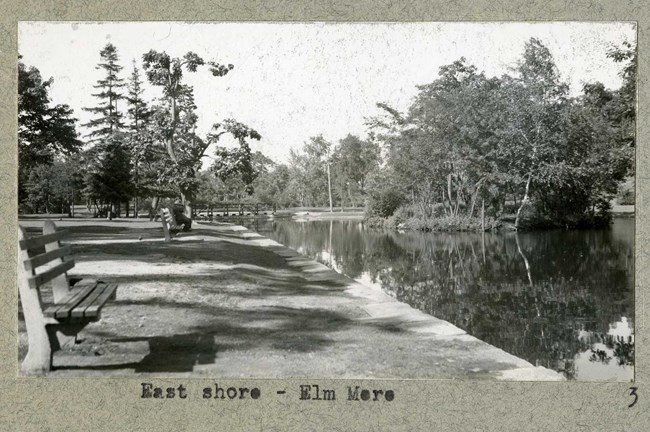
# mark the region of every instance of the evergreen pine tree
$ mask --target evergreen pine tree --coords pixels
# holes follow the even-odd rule
[[[128,94],[126,99],[128,104],[127,116],[130,121],[129,128],[133,131],[140,131],[151,117],[152,112],[148,107],[142,96],[143,92],[142,83],[139,70],[136,65],[135,61],[133,61],[133,68],[127,87]]]
[[[96,67],[97,69],[105,71],[105,78],[99,79],[94,87],[100,91],[92,95],[99,99],[99,104],[94,107],[87,107],[83,110],[96,114],[96,118],[83,125],[93,129],[87,136],[93,141],[110,136],[119,130],[123,125],[117,102],[124,97],[120,90],[124,86],[123,79],[117,77],[122,68],[118,63],[119,59],[116,47],[109,42],[100,52],[100,61]]]
[[[127,87],[127,116],[129,120],[129,128],[130,132],[128,141],[131,153],[134,185],[134,217],[138,217],[139,197],[141,193],[146,192],[147,186],[146,181],[142,181],[143,174],[141,164],[144,162],[150,162],[152,155],[148,148],[147,126],[152,116],[153,112],[142,97],[143,93],[142,82],[135,60],[133,62],[133,69]],[[145,178],[150,177],[145,174]]]
[[[132,186],[129,181],[131,174],[130,149],[126,142],[123,127],[122,116],[118,108],[118,101],[125,97],[119,90],[126,85],[118,75],[123,68],[118,63],[119,57],[115,46],[109,43],[100,52],[100,61],[95,68],[105,72],[104,78],[98,80],[94,87],[100,91],[92,95],[98,99],[98,106],[83,108],[89,112],[94,113],[98,116],[84,125],[92,130],[87,136],[94,145],[91,149],[87,150],[88,157],[92,162],[88,167],[86,186],[85,190],[87,198],[99,203],[103,206],[109,206],[108,213],[110,219],[114,213],[120,214],[120,202],[127,201],[132,194]]]

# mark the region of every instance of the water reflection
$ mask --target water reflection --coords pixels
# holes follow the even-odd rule
[[[354,221],[326,221],[298,222],[290,221],[258,222],[252,227],[282,243],[310,256],[363,283],[376,286],[418,309],[451,322],[476,337],[537,365],[563,372],[569,379],[630,381],[633,377],[634,351],[633,327],[634,219],[617,219],[610,230],[483,234],[467,233],[442,234],[382,232],[366,229],[362,223]]]

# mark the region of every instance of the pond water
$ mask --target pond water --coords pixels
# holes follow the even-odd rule
[[[362,283],[382,290],[417,309],[450,322],[478,338],[532,363],[562,372],[568,379],[592,381],[599,380],[631,381],[634,377],[634,219],[616,219],[610,229],[602,230],[481,233],[450,233],[392,232],[369,229],[360,221],[315,221],[301,222],[290,220],[258,221],[248,225],[262,234],[317,260]]]

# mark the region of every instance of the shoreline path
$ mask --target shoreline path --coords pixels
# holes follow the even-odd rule
[[[54,369],[48,376],[132,376],[152,374],[160,376],[207,376],[225,378],[356,378],[562,380],[562,374],[532,364],[484,342],[449,323],[418,311],[377,289],[364,286],[284,246],[240,226],[227,224],[211,225],[197,223],[192,232],[180,234],[172,243],[164,243],[160,222],[126,220],[64,219],[56,222],[57,226],[70,228],[76,266],[70,274],[98,278],[118,283],[117,298],[104,307],[101,321],[88,325],[79,336],[80,343],[54,354]],[[23,358],[27,349],[24,322],[19,319],[19,357]],[[43,218],[19,221],[32,234],[41,230]]]

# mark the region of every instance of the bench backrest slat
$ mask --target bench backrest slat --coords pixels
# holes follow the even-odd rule
[[[52,250],[48,252],[32,257],[24,262],[25,269],[29,271],[34,270],[38,267],[48,263],[55,259],[64,257],[71,254],[71,247],[67,245],[56,249]]]
[[[170,208],[164,208],[162,209],[164,216],[165,220],[166,220],[171,227],[172,227],[176,226],[176,222],[175,218],[173,214],[169,209]]]
[[[68,235],[68,229],[63,229],[65,230],[60,230],[54,233],[46,234],[41,236],[37,236],[24,239],[19,242],[21,250],[28,250],[43,246],[47,244],[62,240]]]
[[[44,272],[29,278],[28,279],[29,286],[33,289],[37,288],[58,276],[63,274],[74,267],[74,260],[70,260],[62,263]]]

